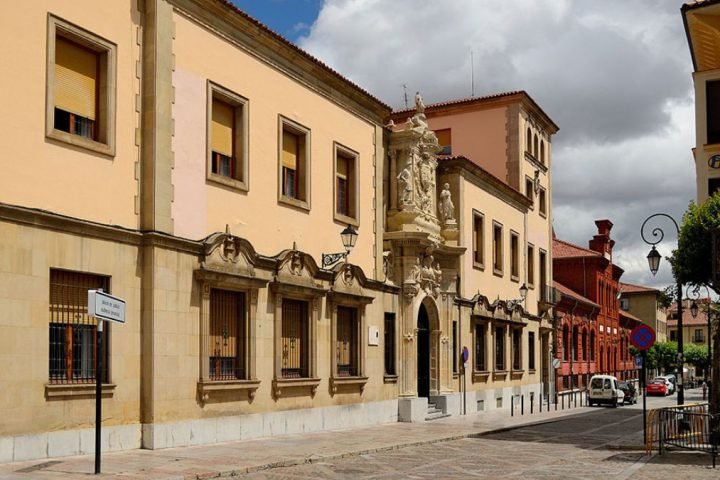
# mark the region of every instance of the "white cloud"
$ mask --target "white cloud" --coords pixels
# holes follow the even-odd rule
[[[559,237],[584,246],[595,232],[594,219],[609,218],[615,223],[616,259],[626,270],[624,280],[661,286],[671,282],[669,266],[652,279],[644,262],[648,247],[640,240],[639,227],[645,217],[660,210],[672,214],[678,222],[690,199],[694,198],[694,170],[690,148],[694,145],[691,64],[680,12],[682,0],[603,0],[518,0],[499,2],[484,0],[326,0],[315,23],[299,45],[396,108],[403,106],[403,84],[407,84],[410,95],[419,89],[427,103],[469,96],[471,92],[470,50],[474,55],[476,96],[514,90],[526,90],[562,129],[553,141],[554,203],[554,224]],[[668,231],[669,248],[675,240],[675,233]]]

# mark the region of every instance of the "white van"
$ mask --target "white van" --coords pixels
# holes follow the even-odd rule
[[[591,407],[597,404],[608,404],[614,407],[624,404],[624,393],[618,386],[618,382],[616,376],[606,375],[595,375],[591,378],[588,390],[588,402]]]

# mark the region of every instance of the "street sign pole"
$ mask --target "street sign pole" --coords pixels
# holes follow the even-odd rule
[[[647,397],[646,384],[647,379],[646,376],[646,365],[647,351],[643,349],[642,354],[642,365],[641,378],[642,380],[641,389],[643,397],[643,432],[644,444],[647,445],[647,427],[646,422],[647,414],[646,395]]]
[[[102,412],[102,367],[102,356],[103,358],[102,350],[103,322],[100,318],[96,318],[97,324],[97,344],[96,367],[96,399],[95,403],[96,411],[95,451],[95,465],[94,474],[101,474],[101,434]]]

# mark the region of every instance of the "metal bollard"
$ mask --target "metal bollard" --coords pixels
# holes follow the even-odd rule
[[[533,414],[534,406],[534,394],[531,393],[530,396],[530,414]]]
[[[556,391],[555,396],[555,411],[557,411],[558,403],[558,395]]]
[[[510,405],[511,413],[511,417],[514,416],[514,397],[515,396],[511,395],[510,400],[511,400]]]
[[[542,413],[543,396],[541,392],[539,404],[539,412]]]
[[[564,410],[565,406],[565,395],[561,395],[562,404],[561,406],[561,410]]]
[[[524,395],[521,395],[521,415],[524,415]]]

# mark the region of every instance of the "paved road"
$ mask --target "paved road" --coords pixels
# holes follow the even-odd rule
[[[395,479],[401,478],[416,479],[520,478],[527,479],[646,479],[682,478],[691,480],[720,479],[720,468],[714,471],[708,467],[710,460],[708,455],[676,453],[671,455],[648,457],[642,451],[618,450],[616,446],[640,446],[642,442],[642,404],[615,409],[599,407],[584,410],[580,413],[551,422],[478,437],[410,447],[364,455],[291,467],[273,469],[248,475],[244,479],[344,479],[348,478]],[[655,408],[675,403],[674,396],[665,399],[651,398],[648,403],[649,407]]]

